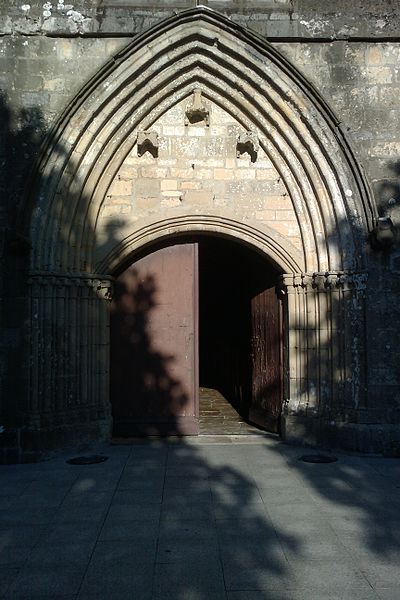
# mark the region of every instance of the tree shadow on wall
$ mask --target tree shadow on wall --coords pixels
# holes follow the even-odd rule
[[[389,230],[382,233],[384,238],[389,235],[384,248],[387,257],[395,248],[397,250],[397,254],[394,260],[397,266],[396,271],[400,262],[400,258],[398,251],[400,216],[400,160],[387,163],[387,169],[394,175],[375,183],[375,194],[379,218],[380,217],[386,218],[386,226]]]
[[[157,341],[149,328],[152,312],[156,310],[157,280],[156,275],[149,274],[141,275],[135,267],[131,267],[124,275],[115,282],[110,314],[111,324],[110,357],[111,399],[114,423],[114,434],[119,435],[182,435],[176,420],[185,415],[189,402],[188,392],[183,384],[172,372],[177,360],[175,356],[161,351],[157,349]]]
[[[130,584],[131,578],[123,559],[112,562],[113,593],[124,592],[154,600],[174,599],[223,600],[229,593],[256,592],[258,600],[283,600],[282,585],[295,589],[296,579],[285,553],[296,554],[300,539],[296,532],[280,532],[280,527],[270,519],[259,488],[272,486],[279,467],[285,469],[285,461],[271,457],[265,465],[264,457],[241,446],[225,447],[216,444],[202,447],[190,442],[185,436],[180,417],[188,402],[188,394],[183,383],[173,372],[176,357],[160,348],[151,324],[158,300],[159,284],[156,275],[142,272],[134,263],[114,284],[113,299],[111,306],[111,379],[114,383],[111,393],[114,419],[131,431],[135,421],[139,432],[157,436],[175,436],[164,442],[141,439],[133,443],[129,460],[116,492],[116,506],[110,509],[110,520],[105,523],[124,557],[127,546],[132,554],[147,548],[157,538],[155,557],[151,559],[152,583],[146,575],[146,592],[142,592],[140,580],[148,565],[143,557],[130,564],[135,574],[134,583]],[[108,228],[108,238],[103,247],[109,248],[118,242],[112,238],[122,223],[119,219]],[[107,588],[93,587],[90,566],[81,586],[82,593]],[[105,548],[101,544],[92,558],[94,569]],[[104,586],[110,585],[110,575],[106,576]],[[154,414],[162,416],[158,424]],[[261,482],[261,472],[267,479]],[[124,532],[118,540],[120,530]]]
[[[296,408],[302,440],[311,444],[317,436],[319,447],[312,449],[286,446],[265,449],[265,462],[272,450],[287,458],[287,465],[299,484],[295,510],[290,514],[294,497],[288,497],[285,489],[277,490],[272,503],[262,491],[266,507],[273,521],[280,525],[278,535],[298,532],[298,517],[301,513],[303,531],[299,536],[295,555],[287,554],[294,565],[307,565],[307,572],[316,586],[323,585],[322,573],[329,570],[338,597],[353,598],[352,586],[361,589],[365,578],[371,587],[383,593],[397,588],[400,551],[400,506],[399,459],[350,454],[332,448],[353,448],[357,444],[367,452],[375,451],[374,443],[380,442],[383,450],[398,438],[398,434],[383,430],[384,423],[399,423],[399,407],[395,395],[381,394],[379,406],[369,403],[373,386],[383,384],[382,363],[393,374],[396,370],[396,357],[393,352],[378,364],[369,364],[370,374],[366,369],[366,347],[358,343],[364,338],[368,306],[364,315],[364,292],[360,288],[357,301],[352,293],[335,294],[320,313],[321,322],[331,322],[331,326],[314,334],[308,331],[302,321],[291,325],[296,332],[296,348],[305,357],[297,374],[300,403]],[[392,325],[393,314],[382,304],[385,314],[378,314],[376,306],[369,314],[369,344],[377,349],[389,339],[385,336],[378,336],[375,330],[388,329],[395,340],[396,332]],[[365,260],[374,261],[385,273],[380,254],[374,257],[368,243],[368,233],[359,227],[354,233],[357,243],[364,245]],[[302,462],[300,457],[309,454],[325,454],[338,457],[337,462],[317,464]],[[330,361],[333,356],[336,370],[330,370]],[[315,534],[311,541],[305,531]],[[311,382],[308,388],[300,383]],[[338,239],[333,231],[332,240]]]
[[[0,151],[1,168],[0,173],[0,188],[2,200],[2,215],[8,227],[14,226],[23,191],[26,184],[26,180],[43,140],[46,128],[42,112],[39,107],[33,107],[21,109],[16,113],[10,108],[7,97],[4,93],[0,93],[0,138],[1,142]]]
[[[76,564],[76,533],[78,526],[80,539],[91,539],[94,531],[111,526],[113,543],[120,549],[128,545],[128,555],[141,555],[129,568],[118,556],[107,571],[103,588],[97,588],[96,597],[103,597],[113,572],[121,575],[113,582],[113,593],[124,595],[127,585],[129,594],[139,597],[143,588],[136,588],[143,562],[142,550],[152,539],[153,525],[158,527],[160,510],[163,514],[157,557],[151,559],[151,573],[155,572],[155,598],[166,598],[171,588],[176,599],[192,596],[200,600],[226,597],[226,589],[257,589],[259,599],[280,600],[280,592],[262,592],[266,580],[278,589],[289,568],[276,536],[276,528],[270,521],[241,448],[236,451],[213,448],[203,451],[182,439],[177,444],[169,444],[168,474],[162,473],[162,504],[152,525],[145,514],[156,495],[155,491],[140,504],[140,494],[151,484],[158,465],[162,463],[163,446],[152,447],[151,442],[132,447],[132,458],[117,489],[120,498],[110,515],[111,521],[117,512],[128,514],[121,523],[106,521],[98,506],[110,484],[108,477],[115,475],[112,460],[97,466],[97,471],[80,470],[71,489],[70,473],[64,480],[66,464],[53,468],[53,463],[0,468],[0,490],[18,511],[0,510],[0,556],[10,568],[4,590],[11,584],[10,595],[29,589],[32,573],[31,563],[21,562],[21,557],[27,555],[25,542],[27,538],[51,545],[51,553],[39,560],[49,574],[56,563],[57,581],[71,576],[71,564]],[[49,353],[41,355],[40,372],[35,373],[43,390],[35,417],[48,437],[40,439],[58,447],[73,440],[78,448],[85,439],[63,437],[60,425],[80,426],[87,409],[96,417],[98,406],[88,406],[90,386],[97,385],[88,375],[85,350],[96,339],[95,322],[88,311],[90,298],[102,303],[85,279],[77,283],[74,278],[68,286],[67,273],[58,279],[52,272],[48,283],[42,281],[40,285],[56,286],[56,293],[46,287],[42,302],[50,300],[55,311],[47,311],[41,325],[40,337]],[[181,382],[170,373],[175,357],[158,349],[148,327],[156,300],[157,282],[151,275],[141,280],[133,267],[131,287],[117,281],[115,293],[115,307],[127,303],[129,310],[116,317],[120,328],[117,367],[131,368],[133,360],[139,364],[134,375],[136,387],[144,394],[145,403],[166,403],[169,432],[179,437],[182,433],[176,415],[186,404],[187,396]],[[27,280],[29,272],[29,243],[20,256],[8,253],[6,257],[8,273],[15,271],[15,286],[9,279],[6,298],[9,308],[2,316],[8,327],[24,328],[30,316],[27,300]],[[13,427],[18,426],[22,432],[31,415],[27,398],[29,364],[21,362],[21,353],[29,358],[30,344],[28,336],[21,339],[10,368],[15,378],[26,379],[20,391],[10,385],[7,396],[11,401],[1,407]],[[9,141],[23,152],[22,140],[30,140],[29,126],[25,135],[9,136]],[[144,520],[144,537],[127,536],[127,531],[134,529],[133,524]],[[89,198],[81,197],[78,221],[88,214]],[[80,580],[82,590],[91,585],[91,567]],[[281,537],[294,552],[296,548],[296,536],[286,535]],[[44,597],[48,591],[48,577],[36,581]],[[97,573],[96,582],[102,579],[94,559],[107,544],[100,543],[92,564]],[[28,514],[19,508],[33,503],[39,509]],[[80,385],[83,391],[80,395],[66,396],[66,389],[78,389]],[[11,166],[8,162],[5,186],[11,185]],[[17,232],[13,212],[9,221],[13,236]],[[20,296],[21,304],[15,317],[11,310]],[[60,494],[50,498],[49,487],[54,490],[54,480]],[[19,407],[18,419],[12,413],[11,405]],[[107,245],[116,246],[118,239],[107,239]],[[39,314],[45,307],[35,298]],[[66,242],[68,233],[61,228],[60,235]],[[32,338],[35,352],[39,350],[37,340]],[[16,548],[19,562],[12,563]],[[75,295],[71,297],[71,285],[76,285]],[[28,224],[32,215],[25,214],[24,219]],[[224,564],[225,582],[222,573],[221,558]],[[146,570],[146,591],[150,587]],[[51,479],[51,472],[62,476]],[[54,545],[54,534],[61,545]],[[80,301],[84,308],[78,315]],[[41,123],[39,109],[35,114]],[[255,460],[254,472],[259,468]],[[49,485],[44,484],[49,475]],[[123,531],[121,540],[118,531]]]
[[[321,580],[334,561],[342,569],[340,558],[345,551],[364,559],[371,553],[374,558],[391,563],[398,552],[399,537],[397,463],[387,461],[376,466],[373,459],[354,457],[342,459],[334,465],[304,466],[297,461],[297,450],[278,448],[275,461],[270,447],[261,458],[258,449],[212,447],[201,449],[182,440],[163,457],[164,446],[153,447],[149,444],[132,448],[132,456],[137,458],[130,473],[128,467],[119,491],[138,489],[152,480],[155,469],[166,458],[168,470],[162,490],[162,524],[156,561],[156,595],[164,599],[166,590],[176,589],[175,598],[194,597],[199,600],[209,600],[215,594],[219,600],[225,597],[225,591],[255,593],[259,600],[278,600],[289,596],[282,588],[282,582],[290,589],[298,589],[296,580],[292,579],[292,588],[287,584],[297,564],[299,572],[305,569],[305,561],[313,561],[311,581]],[[127,320],[122,319],[122,360],[130,367],[129,353],[132,348],[146,359],[147,365],[137,375],[137,386],[149,392],[145,384],[150,373],[152,394],[173,398],[179,409],[187,399],[181,385],[169,372],[174,357],[156,350],[148,328],[157,282],[150,277],[140,283],[135,272],[132,291],[117,285],[116,302],[123,302],[126,295],[134,310]],[[7,255],[7,267],[11,277],[21,269],[15,285],[8,282],[9,327],[22,327],[27,315],[26,288],[27,255],[24,250],[22,256]],[[22,546],[23,528],[32,536],[32,527],[17,516],[18,528],[10,528],[10,515],[0,510],[0,549]],[[64,360],[65,343],[73,324],[66,319],[59,329],[64,335],[46,340],[55,355],[45,374],[54,385]],[[119,520],[125,535],[132,523],[142,519],[143,507],[132,494],[123,494],[128,518]],[[13,480],[5,478],[1,490],[9,490],[11,499],[27,506],[31,495],[12,488]],[[43,413],[65,416],[65,399],[59,386],[56,404],[43,407]],[[65,519],[64,498],[52,507],[50,530]],[[69,574],[68,553],[76,553],[76,546],[68,546],[57,566],[57,576]],[[8,138],[23,152],[25,140],[35,136],[27,125],[26,137],[18,135]],[[180,426],[172,410],[168,431],[180,435]],[[106,474],[97,479],[92,473],[86,478],[93,483],[92,491],[99,491]],[[79,208],[82,220],[88,212],[89,199],[82,196]],[[10,405],[24,407],[24,402],[15,403],[16,389],[9,386]],[[19,296],[24,305],[14,317],[11,309]],[[91,507],[97,502],[89,492],[84,496],[85,505]],[[21,374],[21,363],[17,361],[13,367],[15,381]],[[218,574],[215,566],[222,559],[224,582]],[[45,506],[46,490],[42,490],[37,506]],[[86,513],[80,524],[82,531],[89,530]],[[133,534],[128,545],[137,549],[137,536]],[[342,570],[335,581],[349,582]],[[113,591],[124,585],[125,578],[122,574]],[[115,542],[118,528],[115,523],[110,525]],[[90,579],[90,571],[82,581],[83,590]],[[122,561],[115,561],[113,567],[118,574]],[[81,349],[91,341],[82,335]],[[70,514],[71,523],[76,523],[80,515]],[[69,406],[68,417],[72,418],[76,407]],[[138,574],[141,568],[136,562],[131,569]],[[47,330],[55,333],[54,323],[50,322]],[[25,346],[22,339],[14,357]],[[83,364],[79,373],[84,380],[86,375]],[[320,368],[311,361],[307,369]],[[151,527],[146,524],[146,535],[151,536]],[[36,473],[34,465],[23,469]],[[64,306],[62,297],[56,296],[60,306]],[[75,376],[66,366],[65,375]],[[295,502],[300,512],[291,510]],[[81,403],[88,401],[88,396],[82,396]],[[214,559],[207,562],[204,554]],[[159,513],[154,522],[159,524]]]
[[[304,531],[314,532],[314,541],[302,533],[297,538],[296,554],[291,557],[294,564],[306,564],[309,575],[317,587],[323,584],[321,577],[324,569],[328,569],[338,597],[353,598],[352,588],[362,588],[364,580],[379,593],[389,593],[398,587],[398,565],[400,554],[399,516],[400,498],[400,487],[399,482],[400,466],[395,459],[347,454],[341,450],[336,452],[337,462],[322,464],[306,463],[300,460],[301,456],[321,453],[320,449],[311,450],[287,447],[278,452],[287,457],[287,465],[297,479],[299,495],[292,515],[291,510],[292,498],[287,498],[285,490],[281,490],[280,505],[270,504],[265,496],[266,507],[273,521],[279,523],[278,537],[282,534],[295,534],[298,526],[294,520],[300,513]],[[325,454],[332,456],[334,452],[325,450]]]
[[[45,125],[41,109],[34,107],[21,109],[17,112],[11,108],[5,93],[0,93],[0,297],[1,301],[0,322],[2,333],[0,340],[0,422],[7,427],[22,423],[24,411],[26,407],[26,387],[28,383],[29,361],[26,351],[29,333],[27,326],[27,284],[31,244],[28,233],[19,225],[18,216],[27,178],[45,135]],[[2,443],[13,445],[14,441],[12,432],[8,441],[3,438]],[[30,223],[30,214],[24,214],[24,221]]]
[[[376,195],[378,212],[381,217],[387,216],[400,205],[400,161],[387,163],[387,167],[394,176],[380,181],[376,185]]]

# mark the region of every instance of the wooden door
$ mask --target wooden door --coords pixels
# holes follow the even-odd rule
[[[250,421],[271,432],[279,432],[282,403],[282,375],[283,371],[282,358],[282,327],[281,306],[274,287],[265,290],[255,296],[251,301],[252,339],[252,400],[249,415]]]
[[[133,435],[198,434],[198,267],[197,244],[178,244],[157,250],[134,263],[116,281],[114,297],[111,307],[111,398],[114,422],[114,435]]]

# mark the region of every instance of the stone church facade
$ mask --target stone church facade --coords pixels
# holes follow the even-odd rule
[[[232,240],[262,256],[277,276],[274,281],[282,312],[280,433],[289,442],[337,446],[357,451],[396,453],[400,443],[400,402],[398,354],[400,250],[398,244],[399,205],[400,11],[391,1],[346,3],[297,0],[178,2],[120,0],[23,3],[7,0],[0,9],[0,49],[2,98],[1,311],[0,334],[0,445],[3,461],[31,460],[50,448],[111,436],[112,414],[110,402],[110,307],[116,279],[125,268],[160,245],[206,237]]]

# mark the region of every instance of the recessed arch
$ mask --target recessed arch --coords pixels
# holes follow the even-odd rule
[[[281,236],[270,229],[269,235],[243,223],[219,216],[199,215],[188,216],[184,215],[165,220],[154,222],[133,233],[128,239],[124,239],[100,262],[96,264],[96,272],[107,272],[113,274],[118,271],[121,264],[134,257],[136,253],[140,252],[156,243],[182,236],[202,234],[228,238],[242,243],[263,255],[282,273],[297,272],[301,271],[301,256],[297,249]]]
[[[113,409],[113,431],[116,436],[156,434],[178,435],[211,433],[218,425],[220,434],[226,434],[232,425],[243,433],[242,425],[227,424],[222,418],[209,429],[207,414],[209,407],[203,388],[218,390],[219,400],[246,421],[250,420],[275,432],[279,431],[279,418],[281,410],[282,374],[278,358],[281,353],[283,328],[279,285],[282,269],[270,259],[269,254],[237,236],[213,231],[212,227],[195,229],[195,222],[190,230],[177,231],[171,226],[166,237],[158,235],[155,242],[142,245],[122,262],[114,273],[115,281],[113,301],[110,306],[110,399]],[[262,356],[274,357],[274,369],[269,369],[268,376],[261,367]],[[269,387],[270,396],[263,411],[259,405],[261,391]]]
[[[40,168],[42,189],[40,183],[34,194],[35,208],[32,229],[34,251],[32,269],[41,270],[94,271],[93,250],[97,218],[110,182],[126,155],[135,145],[137,131],[148,127],[178,99],[187,97],[195,85],[201,85],[205,95],[226,108],[247,128],[257,130],[262,146],[283,178],[291,196],[302,234],[305,272],[361,268],[362,255],[357,248],[357,229],[366,230],[371,224],[374,214],[367,186],[351,154],[346,141],[332,114],[314,91],[290,64],[267,43],[256,36],[239,28],[217,13],[206,8],[197,8],[180,14],[148,32],[146,45],[142,35],[123,51],[88,84],[73,107],[68,109],[52,133]]]
[[[269,43],[208,8],[198,7],[174,16],[134,39],[128,47],[120,52],[88,83],[63,114],[49,136],[33,182],[21,210],[21,228],[29,231],[32,242],[30,287],[32,343],[30,403],[33,428],[46,427],[48,411],[55,406],[52,428],[65,427],[70,431],[81,418],[84,431],[97,422],[103,433],[109,422],[108,381],[108,314],[105,300],[110,298],[111,280],[127,260],[152,244],[190,234],[216,235],[240,241],[267,257],[282,275],[282,295],[284,299],[287,336],[285,406],[288,424],[292,418],[341,420],[363,403],[363,332],[364,236],[373,225],[376,211],[365,180],[338,121],[314,88]],[[231,116],[240,130],[256,134],[260,147],[283,186],[299,233],[298,246],[266,220],[243,216],[240,206],[213,203],[195,211],[186,202],[141,216],[131,213],[110,246],[100,245],[99,222],[106,222],[107,196],[128,157],[137,156],[137,132],[150,130],[177,106],[187,101],[196,88],[201,90],[204,100]],[[353,341],[351,354],[341,348],[341,334],[346,329]],[[308,367],[317,363],[327,365],[326,369]]]

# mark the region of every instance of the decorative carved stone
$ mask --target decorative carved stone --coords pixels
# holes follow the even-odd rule
[[[46,273],[33,272],[27,282],[32,286],[45,287],[55,289],[62,287],[87,288],[94,291],[99,298],[104,300],[111,301],[113,288],[113,282],[111,278],[90,274],[70,273],[54,273],[50,272]]]
[[[237,138],[236,153],[238,159],[242,154],[247,153],[250,155],[251,161],[254,163],[257,159],[259,148],[259,142],[258,137],[256,133],[252,131],[246,131],[246,132],[239,134]]]
[[[391,217],[387,216],[378,217],[374,228],[370,234],[370,240],[371,246],[374,250],[381,251],[390,251],[393,247],[396,241],[397,233]]]
[[[98,297],[111,303],[113,295],[113,289],[112,282],[108,280],[92,280],[91,286],[95,291]]]
[[[155,159],[158,155],[159,144],[158,137],[158,133],[154,131],[139,131],[137,135],[137,153],[140,158],[147,150]]]
[[[206,103],[203,99],[201,89],[197,88],[193,92],[193,98],[191,103],[187,105],[185,113],[185,126],[188,126],[190,124],[203,124],[208,127],[210,124],[209,109]]]
[[[285,293],[293,289],[301,288],[305,290],[327,291],[336,289],[361,291],[365,289],[367,280],[367,273],[345,272],[334,272],[313,273],[311,274],[304,273],[288,274],[282,275],[282,292]]]
[[[98,428],[99,435],[108,435],[111,417],[108,393],[108,332],[104,326],[108,318],[108,308],[105,300],[109,300],[113,278],[99,274],[76,272],[51,272],[35,271],[30,273],[30,302],[32,323],[31,338],[32,347],[30,375],[31,379],[30,414],[39,414],[37,427],[46,429],[62,428],[87,418]],[[64,423],[66,410],[68,414],[68,424]]]
[[[312,287],[317,289],[319,291],[324,291],[328,288],[327,283],[326,274],[320,273],[314,273],[312,276]]]

